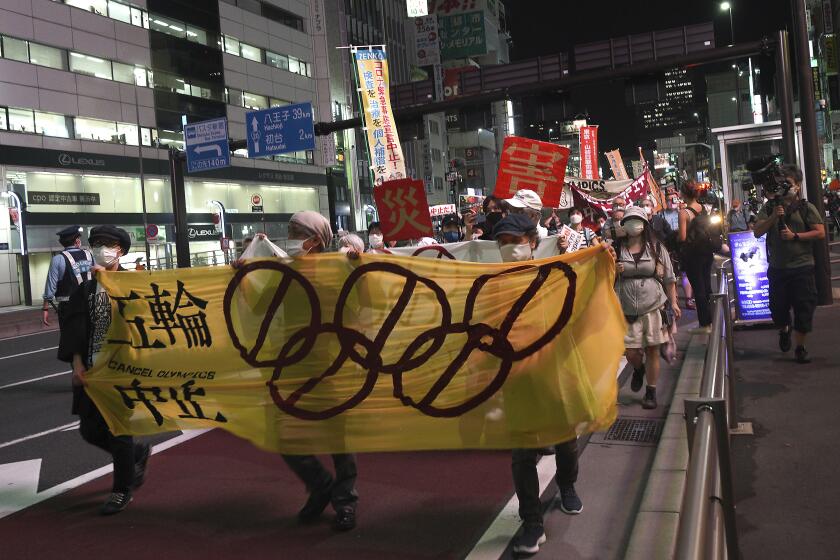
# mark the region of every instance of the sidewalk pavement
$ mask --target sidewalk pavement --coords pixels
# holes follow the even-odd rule
[[[837,506],[840,502],[840,488],[834,480],[840,469],[840,424],[837,413],[840,394],[840,355],[837,351],[840,340],[840,305],[817,308],[813,332],[806,344],[813,361],[810,365],[799,365],[793,361],[793,351],[783,355],[779,350],[777,330],[769,328],[735,331],[735,346],[738,381],[738,420],[753,422],[755,436],[736,435],[732,438],[738,530],[742,557],[746,559],[807,558],[811,560],[835,558],[840,547],[840,533],[836,529]]]
[[[43,325],[41,307],[14,306],[15,307],[0,308],[0,339],[36,333],[47,332],[53,331],[58,329],[58,319],[54,310],[50,311],[49,326]]]

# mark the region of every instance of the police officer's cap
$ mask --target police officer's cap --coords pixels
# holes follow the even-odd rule
[[[112,225],[102,225],[91,228],[88,238],[91,244],[95,243],[98,239],[110,243],[117,242],[122,250],[123,254],[128,254],[131,244],[131,239],[129,235],[124,229],[116,227]]]
[[[75,240],[75,238],[80,237],[83,230],[80,225],[71,225],[55,233],[61,239],[70,239]]]

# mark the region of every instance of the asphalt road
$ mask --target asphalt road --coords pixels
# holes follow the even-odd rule
[[[110,464],[110,456],[82,441],[77,430],[78,419],[71,412],[72,395],[70,381],[69,364],[58,361],[56,355],[58,340],[57,331],[0,340],[0,465],[38,459],[42,460],[38,485],[39,492]],[[180,434],[174,433],[151,439],[156,443]]]

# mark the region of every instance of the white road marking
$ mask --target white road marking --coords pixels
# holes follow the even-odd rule
[[[40,475],[40,459],[11,464],[13,468],[4,471],[4,467],[8,467],[11,465],[0,465],[0,502],[3,506],[0,510],[0,518],[2,518],[73,489],[107,474],[113,471],[112,463],[45,490],[39,493],[25,492],[14,493],[14,499],[7,502],[6,497],[2,492],[2,488],[7,485],[7,481],[2,477],[7,472],[13,472],[15,479],[20,480],[27,476],[30,481],[34,476],[35,482],[35,488],[37,488],[37,481]],[[210,429],[186,431],[180,435],[154,446],[151,454],[155,454],[190,440],[210,431]]]
[[[43,348],[36,350],[5,356],[0,357],[0,360],[13,358],[38,353],[50,350],[58,349],[58,346],[52,346],[54,347]]]
[[[0,342],[8,340],[12,340],[27,337],[40,335],[52,333],[59,332],[59,329],[47,329],[42,331],[38,332],[20,335],[10,337],[0,338]]]
[[[67,371],[51,374],[35,378],[12,383],[10,384],[0,386],[0,390],[17,386],[39,381],[45,379],[51,378],[72,373],[72,370],[67,370]]]
[[[41,459],[33,459],[24,461],[0,465],[0,518],[10,514],[20,509],[21,505],[29,503],[37,494],[38,483],[40,477]]]
[[[34,439],[70,428],[77,427],[79,424],[79,420],[71,423],[37,433],[26,436],[0,444],[0,449],[3,448]]]
[[[518,514],[519,504],[518,497],[514,494],[488,528],[467,556],[465,560],[496,560],[500,558],[521,526],[521,521]],[[556,464],[553,456],[542,456],[537,465],[537,470],[539,479],[540,495],[544,493],[556,473]],[[620,376],[627,364],[626,358],[622,356],[616,374],[616,380]]]

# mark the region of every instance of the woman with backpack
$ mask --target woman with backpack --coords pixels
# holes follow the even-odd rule
[[[681,187],[681,193],[686,207],[680,211],[678,239],[680,246],[680,259],[692,288],[696,304],[699,325],[701,329],[708,329],[712,323],[710,297],[712,291],[711,280],[711,272],[715,251],[721,248],[720,232],[712,225],[709,214],[698,200],[700,192],[694,181],[687,181]]]
[[[621,222],[627,235],[616,242],[616,269],[618,273],[616,289],[628,326],[624,341],[627,359],[634,368],[630,386],[632,391],[639,392],[645,379],[648,386],[641,406],[646,409],[657,408],[656,387],[660,369],[660,346],[669,341],[669,329],[681,314],[677,301],[676,282],[669,254],[663,245],[655,236],[646,213],[641,207],[630,207]]]

